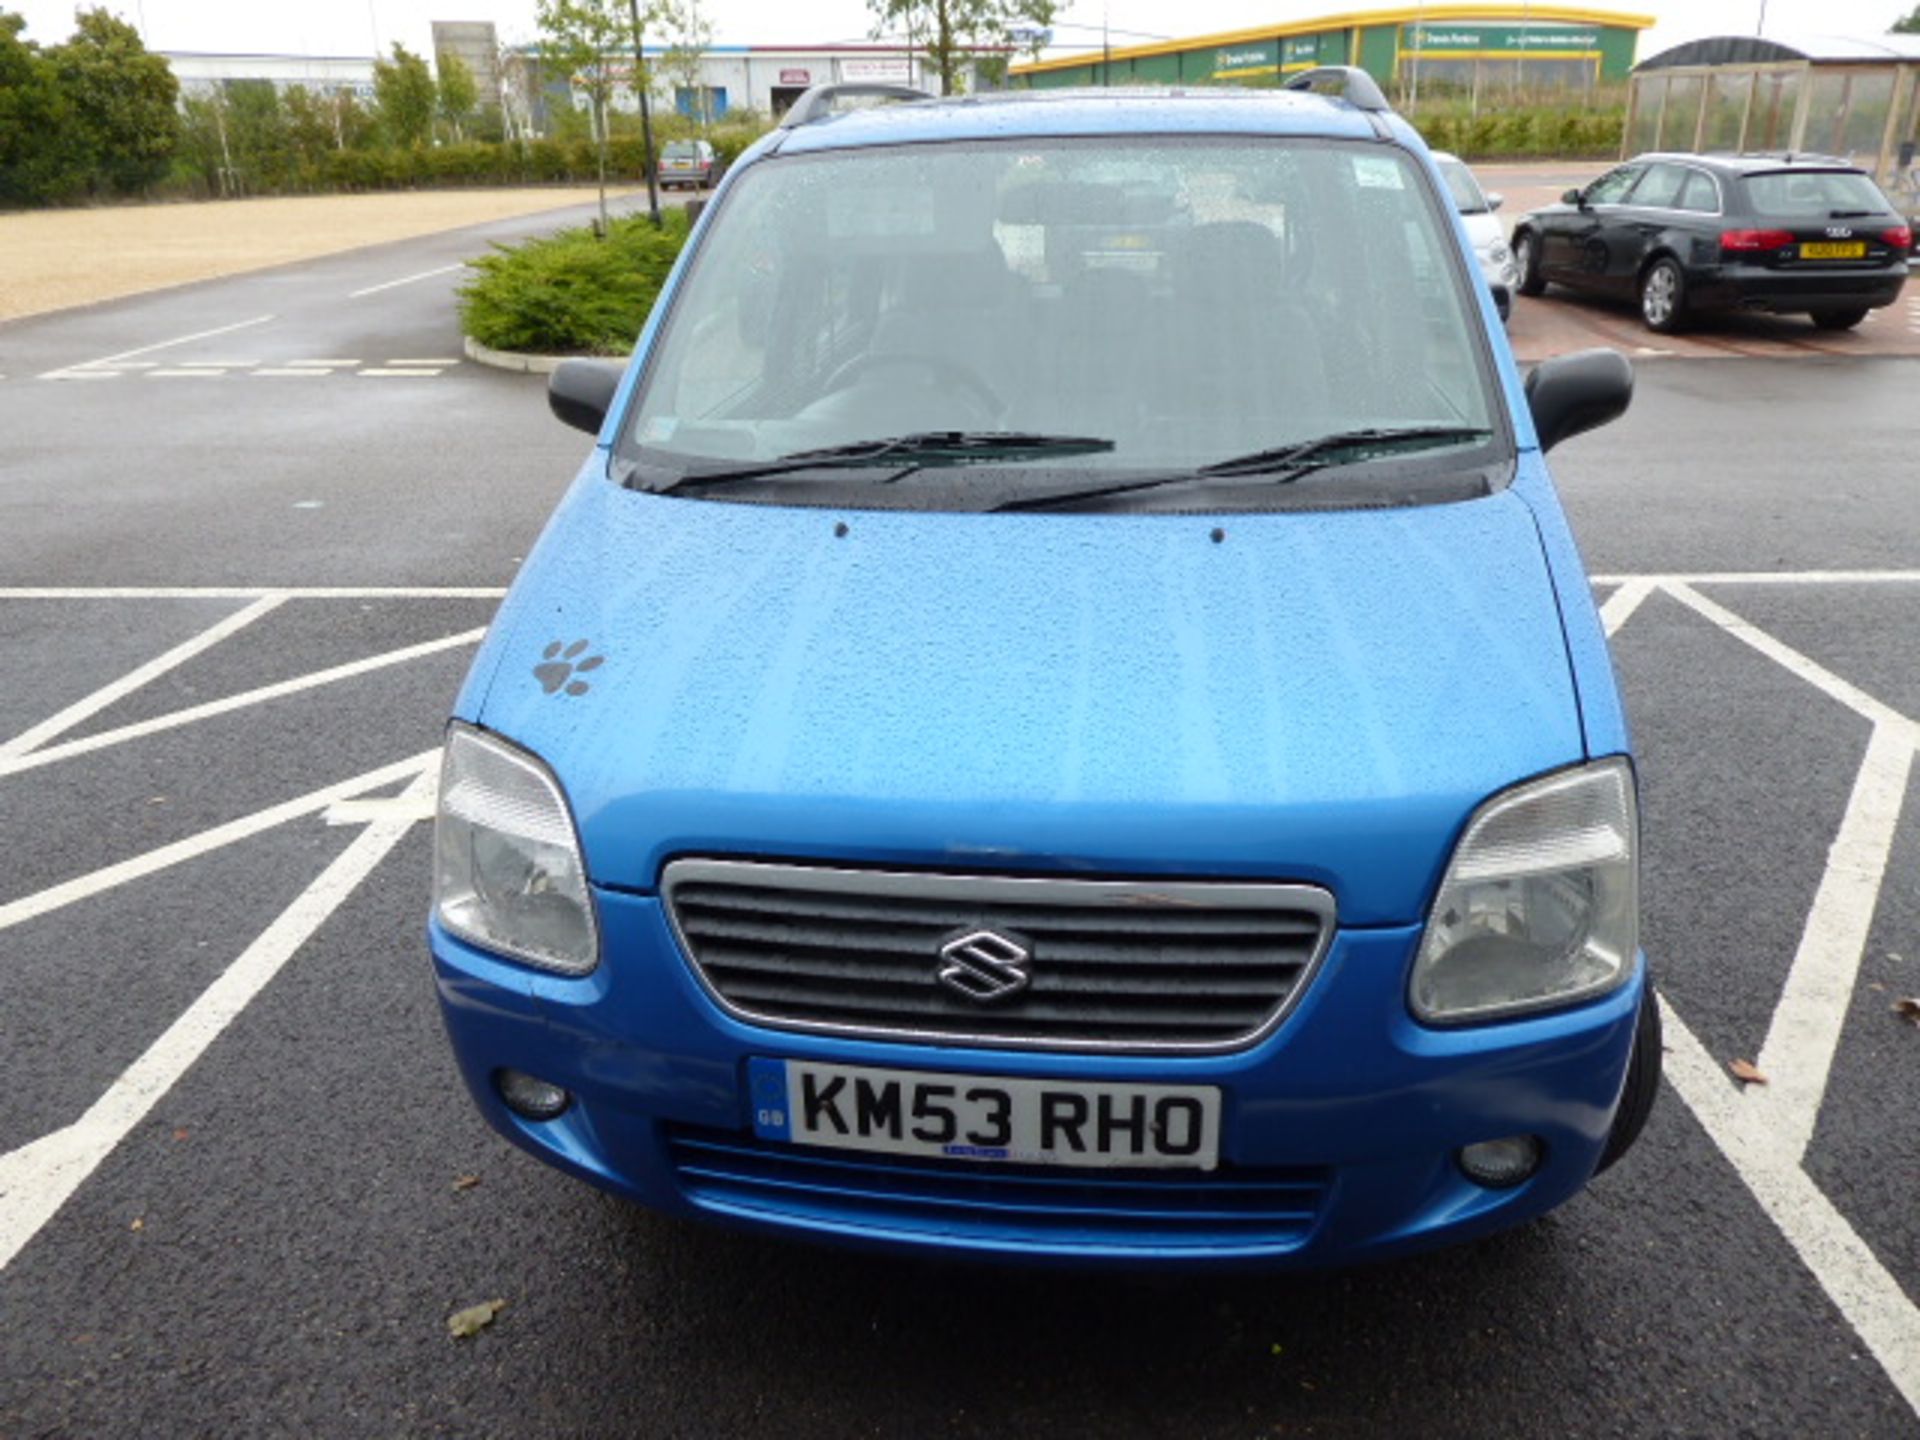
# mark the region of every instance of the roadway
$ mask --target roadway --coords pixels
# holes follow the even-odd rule
[[[1669,1009],[1669,1080],[1640,1149],[1579,1199],[1529,1229],[1424,1259],[1317,1277],[1186,1281],[894,1262],[784,1245],[657,1219],[565,1179],[494,1139],[461,1093],[440,1033],[421,939],[428,843],[417,781],[480,629],[586,444],[547,416],[539,380],[461,363],[449,266],[551,218],[494,224],[0,326],[0,1135],[0,1436],[258,1434],[1062,1435],[1913,1435],[1920,1426],[1920,1032],[1890,1008],[1920,990],[1920,813],[1911,766],[1920,715],[1920,539],[1912,497],[1920,362],[1899,358],[1649,360],[1630,416],[1553,457],[1608,620],[1642,755],[1647,840],[1646,938]],[[476,1339],[449,1338],[449,1313],[497,1297],[507,1305]],[[1740,1092],[1724,1065],[1754,1060],[1771,1082]]]

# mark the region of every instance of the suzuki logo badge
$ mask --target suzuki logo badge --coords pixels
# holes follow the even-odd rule
[[[1032,982],[1027,967],[1032,957],[1029,949],[1014,939],[990,930],[975,930],[959,934],[942,945],[937,953],[943,963],[936,976],[940,983],[961,996],[983,1005],[1002,1001],[1024,990]]]

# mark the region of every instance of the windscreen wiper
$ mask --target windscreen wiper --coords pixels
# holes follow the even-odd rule
[[[692,469],[658,491],[668,494],[688,486],[729,484],[815,469],[904,465],[900,473],[929,464],[958,464],[1052,455],[1075,455],[1111,451],[1115,442],[1105,438],[1010,431],[950,431],[917,432],[796,452],[768,461],[741,466]]]
[[[1273,484],[1288,484],[1317,470],[1404,448],[1424,448],[1485,438],[1493,432],[1483,427],[1449,426],[1413,426],[1409,427],[1370,427],[1337,432],[1294,444],[1258,450],[1191,469],[1135,479],[1105,486],[1012,499],[991,508],[997,511],[1038,510],[1198,480],[1279,473]],[[1332,459],[1343,450],[1356,452],[1347,459]]]

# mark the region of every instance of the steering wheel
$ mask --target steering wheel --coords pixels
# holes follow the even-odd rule
[[[832,394],[849,387],[862,375],[875,369],[900,365],[916,365],[965,389],[985,404],[988,413],[998,416],[1004,409],[1004,403],[996,392],[967,365],[949,357],[927,353],[878,351],[853,356],[834,370],[823,383],[822,395]]]

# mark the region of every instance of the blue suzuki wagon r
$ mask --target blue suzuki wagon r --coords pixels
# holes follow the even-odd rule
[[[575,362],[552,377],[554,410],[599,439],[504,602],[459,699],[443,759],[430,942],[451,1045],[480,1111],[515,1144],[576,1175],[663,1211],[851,1244],[1088,1262],[1340,1264],[1466,1238],[1538,1215],[1576,1193],[1639,1133],[1658,1079],[1659,1031],[1638,943],[1636,779],[1601,625],[1542,456],[1556,441],[1619,415],[1631,391],[1625,360],[1602,351],[1540,365],[1524,386],[1429,153],[1361,71],[1327,71],[1280,92],[1060,93],[841,107],[850,86],[813,91],[731,171],[695,230],[624,370]]]

